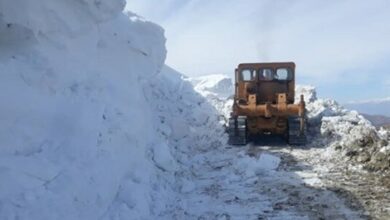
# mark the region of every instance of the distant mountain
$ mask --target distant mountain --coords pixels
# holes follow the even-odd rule
[[[371,122],[374,126],[379,127],[390,127],[390,117],[385,116],[381,115],[374,115],[362,114],[365,118]]]
[[[190,78],[190,81],[193,85],[195,90],[201,94],[206,97],[211,95],[212,97],[216,97],[224,99],[226,99],[234,95],[234,88],[232,80],[229,76],[221,74],[216,74],[214,75],[208,75],[192,78]]]
[[[343,105],[351,110],[355,110],[363,114],[376,115],[381,115],[385,116],[390,117],[390,97],[388,98],[373,100],[371,100],[355,102],[350,102]]]

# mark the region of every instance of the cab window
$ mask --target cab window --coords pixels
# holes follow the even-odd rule
[[[259,74],[260,80],[271,81],[275,78],[274,74],[275,75],[273,70],[268,68],[264,68],[266,69],[261,69],[259,70]]]
[[[276,70],[275,79],[283,81],[287,80],[291,80],[292,78],[292,74],[290,69],[286,68],[279,68]]]
[[[255,80],[255,71],[249,69],[245,69],[241,71],[241,79],[244,81],[251,81]]]

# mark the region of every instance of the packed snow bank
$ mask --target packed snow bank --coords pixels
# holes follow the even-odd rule
[[[365,169],[374,170],[386,170],[390,169],[390,164],[389,139],[385,130],[377,131],[375,127],[361,115],[355,111],[351,111],[338,104],[336,101],[329,99],[318,99],[315,87],[298,85],[296,88],[296,102],[298,102],[302,93],[304,95],[306,103],[310,140],[309,146],[314,147],[324,146],[329,146],[330,153],[330,157],[346,158],[352,162],[359,164],[364,164]],[[230,93],[225,91],[220,94],[216,88],[221,84],[226,84],[227,78],[217,75],[190,79],[197,91],[208,99],[225,118],[229,117],[233,101],[229,99],[224,98],[229,97],[234,93],[233,85],[230,79]]]
[[[170,181],[171,186],[176,190],[175,204],[166,208],[165,212],[160,215],[158,219],[195,219],[193,216],[189,217],[188,212],[193,209],[191,202],[182,196],[187,192],[192,191],[195,187],[194,182],[198,177],[194,175],[193,171],[200,157],[202,161],[207,159],[200,155],[205,152],[218,148],[222,148],[226,145],[227,137],[222,126],[219,122],[218,114],[214,107],[202,96],[196,93],[188,78],[179,73],[167,66],[165,66],[160,74],[156,76],[155,80],[150,81],[150,90],[145,91],[147,98],[152,104],[155,114],[153,119],[157,122],[156,128],[160,137],[164,140],[164,144],[168,145],[171,153],[175,159],[174,165],[168,161],[160,164],[166,164],[166,166],[161,166],[162,170],[176,169],[174,182]]]
[[[163,31],[160,27],[145,21],[130,13],[122,14],[124,0],[104,1],[80,0],[62,1],[56,0],[30,1],[26,0],[0,2],[0,146],[0,219],[155,219],[175,203],[175,176],[178,166],[171,152],[171,142],[191,134],[191,123],[201,124],[208,119],[208,112],[191,113],[190,109],[179,110],[192,105],[179,106],[172,100],[164,100],[163,96],[148,101],[148,93],[174,88],[182,83],[180,77],[174,82],[167,80],[169,74],[158,74],[163,66],[166,53]],[[187,113],[188,118],[196,118],[197,122],[185,123],[179,118],[172,118],[173,123],[164,127],[156,117],[161,113],[170,114],[173,109]],[[187,99],[183,103],[198,103],[201,97],[188,88]],[[162,108],[156,111],[160,107],[154,102],[162,102]],[[163,138],[159,130],[170,138]],[[154,87],[149,82],[153,81]]]

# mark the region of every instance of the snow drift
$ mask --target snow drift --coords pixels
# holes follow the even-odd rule
[[[348,160],[354,164],[363,164],[366,169],[375,171],[382,170],[390,170],[390,152],[389,137],[387,131],[383,130],[378,131],[372,124],[356,111],[349,110],[340,105],[336,101],[329,99],[318,99],[315,87],[298,85],[296,88],[296,102],[298,102],[301,94],[305,96],[308,120],[309,142],[308,147],[329,147],[331,157],[335,157]],[[231,110],[232,100],[225,97],[231,97],[234,91],[232,81],[226,76],[217,75],[190,79],[198,92],[208,99],[225,118],[228,118]],[[226,89],[219,93],[221,85]],[[225,91],[230,89],[230,94]]]
[[[314,87],[309,86],[297,86],[297,94],[305,94],[307,97],[308,123],[311,139],[310,147],[324,146],[323,147],[329,146],[332,157],[344,158],[354,164],[362,164],[365,169],[375,171],[390,170],[390,160],[389,141],[388,137],[382,134],[383,132],[377,130],[370,122],[357,112],[349,110],[338,104],[336,101],[328,99],[317,99]]]

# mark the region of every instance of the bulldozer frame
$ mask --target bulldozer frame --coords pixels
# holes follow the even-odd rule
[[[231,116],[228,126],[229,140],[230,144],[237,145],[245,145],[251,137],[267,134],[283,135],[287,140],[289,144],[301,145],[306,143],[306,139],[305,102],[302,94],[298,103],[294,103],[295,97],[295,65],[292,61],[283,63],[252,63],[240,64],[235,71],[235,93]]]

